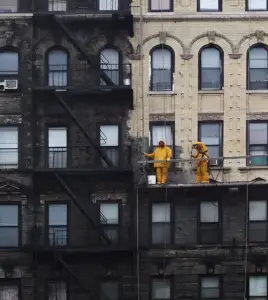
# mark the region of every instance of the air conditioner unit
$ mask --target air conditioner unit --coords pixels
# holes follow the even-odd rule
[[[18,80],[15,80],[11,79],[9,80],[5,80],[2,82],[0,82],[0,91],[11,90],[17,90],[18,88]]]
[[[209,162],[210,166],[218,166],[218,160],[216,159],[211,159]]]

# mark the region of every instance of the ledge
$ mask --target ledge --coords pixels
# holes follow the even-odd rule
[[[247,89],[246,94],[268,94],[268,90],[248,90]]]
[[[149,94],[147,95],[152,96],[158,96],[158,95],[160,96],[165,95],[169,95],[169,96],[173,95],[177,95],[178,94],[174,91],[159,91],[153,92],[155,91],[151,91],[147,93]]]
[[[268,170],[268,166],[247,166],[245,167],[240,167],[237,169],[241,171],[252,170]]]
[[[201,90],[197,92],[199,93],[197,94],[224,94],[224,90]]]

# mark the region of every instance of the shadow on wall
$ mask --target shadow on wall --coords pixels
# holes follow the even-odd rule
[[[132,164],[134,176],[134,182],[137,184],[148,184],[148,179],[147,177],[151,175],[155,175],[155,169],[152,164],[145,164],[143,165],[138,163],[138,161],[145,161],[146,159],[143,154],[143,152],[149,152],[152,150],[149,146],[149,138],[145,137],[138,138],[132,138]],[[168,183],[177,184],[184,184],[195,183],[195,170],[193,170],[194,166],[192,162],[180,162],[178,163],[172,163],[168,175]],[[182,146],[176,146],[173,154],[173,158],[180,158],[182,151]],[[189,157],[190,159],[190,152]]]

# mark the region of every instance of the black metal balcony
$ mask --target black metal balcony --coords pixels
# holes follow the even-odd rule
[[[96,153],[94,151],[90,146],[86,147],[81,147],[75,146],[73,147],[38,147],[36,150],[36,160],[35,169],[44,169],[53,171],[54,170],[62,171],[67,170],[101,170],[105,171],[110,169],[100,156]],[[101,147],[102,151],[106,154],[113,164],[117,169],[127,170],[131,170],[131,147]]]
[[[33,67],[33,82],[34,88],[39,89],[76,89],[87,88],[108,87],[101,78],[100,72],[94,70],[87,64],[80,64],[73,67],[70,67],[66,65],[53,65],[35,64]],[[131,89],[131,79],[132,73],[131,68],[131,64],[101,64],[100,68],[107,74],[114,84],[113,89]]]

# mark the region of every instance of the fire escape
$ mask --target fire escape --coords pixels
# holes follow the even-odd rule
[[[91,255],[96,256],[114,253],[121,255],[125,253],[132,254],[132,245],[114,246],[111,239],[100,225],[94,219],[87,208],[83,207],[83,199],[71,186],[73,176],[86,176],[90,178],[98,176],[106,176],[119,173],[124,178],[126,169],[128,174],[132,174],[131,165],[116,165],[107,153],[80,121],[73,107],[72,98],[80,99],[84,97],[96,97],[101,104],[107,102],[112,96],[125,102],[126,107],[132,109],[133,102],[133,93],[130,85],[124,85],[122,80],[116,84],[107,71],[100,67],[100,59],[102,64],[106,64],[106,58],[90,54],[82,42],[77,39],[72,31],[72,23],[76,29],[77,24],[92,24],[97,27],[101,22],[127,30],[129,35],[133,35],[133,19],[130,9],[130,5],[125,6],[128,1],[118,0],[118,7],[116,11],[110,9],[102,12],[95,1],[79,1],[47,0],[36,0],[34,9],[33,32],[34,38],[38,44],[37,32],[39,28],[47,28],[58,36],[64,36],[73,46],[79,54],[81,60],[86,61],[87,65],[83,70],[85,76],[93,70],[98,77],[96,86],[84,82],[73,80],[73,73],[69,84],[69,77],[64,84],[53,85],[49,83],[45,76],[46,67],[39,67],[34,60],[31,65],[33,77],[32,93],[33,105],[35,112],[40,104],[42,96],[55,100],[67,115],[79,129],[102,163],[101,169],[96,163],[85,168],[78,165],[74,166],[68,159],[65,166],[50,166],[50,161],[40,165],[41,158],[50,154],[44,151],[35,150],[34,185],[34,190],[39,193],[40,182],[48,181],[52,186],[62,190],[68,195],[72,203],[86,220],[99,237],[100,243],[93,248],[83,249],[75,249],[68,247],[59,247],[53,235],[51,244],[44,241],[37,224],[33,230],[33,254],[35,267],[42,261],[53,261],[60,272],[66,272],[90,298],[91,293],[88,287],[81,283],[77,275],[69,264],[74,260],[87,260]],[[100,131],[100,141],[104,145],[107,138],[104,132]],[[37,222],[40,204],[36,202],[35,225]],[[107,221],[104,215],[100,213],[101,224]],[[67,6],[64,12],[60,9],[55,9],[55,6]],[[38,122],[38,115],[34,113],[35,122]],[[110,3],[114,0],[106,0],[106,4]],[[79,67],[74,71],[79,73]],[[105,294],[104,298],[110,299]]]

